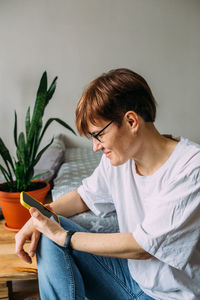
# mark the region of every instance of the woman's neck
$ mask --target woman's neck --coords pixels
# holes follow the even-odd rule
[[[144,126],[140,132],[139,131],[138,137],[140,140],[140,145],[138,153],[135,155],[134,159],[136,166],[137,173],[140,175],[145,176],[151,175],[157,170],[166,162],[173,152],[178,142],[178,141],[162,135],[158,132],[153,123],[144,123]]]

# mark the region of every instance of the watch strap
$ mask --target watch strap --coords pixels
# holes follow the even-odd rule
[[[70,249],[71,250],[72,249],[71,244],[70,246],[72,235],[77,231],[72,230],[68,230],[70,231],[67,231],[67,233],[65,241],[64,247]]]

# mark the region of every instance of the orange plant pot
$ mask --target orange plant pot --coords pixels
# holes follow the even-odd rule
[[[20,192],[15,193],[7,192],[0,191],[0,202],[2,210],[3,215],[5,219],[5,228],[9,230],[16,231],[20,230],[23,226],[29,219],[30,215],[29,211],[20,204]],[[47,194],[50,189],[50,186],[48,182],[45,182],[45,187],[35,190],[26,193],[43,203]],[[34,180],[38,182],[40,181],[38,180]]]

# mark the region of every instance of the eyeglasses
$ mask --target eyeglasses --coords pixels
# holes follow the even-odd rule
[[[93,139],[95,139],[99,141],[99,142],[103,142],[102,141],[100,138],[100,136],[102,133],[113,121],[112,121],[108,123],[105,127],[95,134],[93,134],[89,132],[90,137]]]

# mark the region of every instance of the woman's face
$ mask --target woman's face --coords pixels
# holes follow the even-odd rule
[[[95,135],[100,131],[106,126],[105,130],[103,130],[101,134],[97,136],[99,140],[93,137],[93,151],[96,152],[102,150],[108,159],[110,159],[110,163],[114,166],[120,165],[126,162],[128,159],[133,158],[134,154],[134,147],[135,139],[133,134],[133,130],[131,130],[131,127],[124,119],[120,128],[113,122],[108,126],[107,126],[110,122],[102,120],[95,125],[89,123],[89,132]]]

